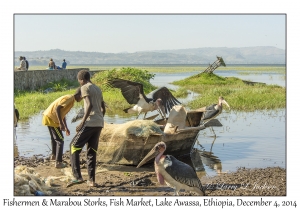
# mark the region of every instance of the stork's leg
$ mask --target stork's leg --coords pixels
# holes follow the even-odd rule
[[[213,141],[211,145],[210,152],[212,152],[212,148],[215,141],[216,140],[216,136],[215,136]]]
[[[163,114],[161,110],[159,109],[157,109],[157,110],[163,119],[166,121],[166,116],[164,115]]]
[[[209,126],[212,133],[213,133],[213,137],[216,137],[216,135],[214,131],[213,126]],[[210,121],[211,120],[204,122],[202,121],[203,126],[204,125]],[[201,120],[200,123],[201,125]]]
[[[163,119],[163,116],[160,109],[157,109],[158,112],[161,116]]]
[[[216,137],[216,135],[212,126],[210,126],[211,131],[213,132],[213,136]]]
[[[138,112],[137,118],[135,119],[139,119],[138,118],[141,113],[142,112]]]
[[[143,120],[144,118],[145,120],[147,112],[145,112]]]

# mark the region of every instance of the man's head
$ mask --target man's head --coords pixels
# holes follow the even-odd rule
[[[87,83],[88,82],[90,82],[90,74],[88,70],[82,70],[78,72],[77,77],[78,81],[81,86]]]
[[[23,60],[23,56],[21,56],[20,55],[19,60]]]
[[[77,88],[75,93],[74,96],[76,101],[79,102],[82,100],[81,93],[81,88],[79,88],[81,87]]]

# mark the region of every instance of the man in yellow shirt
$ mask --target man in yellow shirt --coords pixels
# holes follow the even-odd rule
[[[66,165],[62,163],[62,159],[64,142],[64,137],[62,131],[65,131],[67,136],[69,136],[70,132],[67,126],[65,115],[66,115],[74,105],[75,101],[79,102],[82,100],[81,95],[81,88],[78,88],[74,95],[66,95],[62,96],[54,101],[50,105],[43,113],[42,124],[48,127],[51,138],[52,154],[50,158],[52,160],[56,160],[55,167],[58,168],[64,168]]]

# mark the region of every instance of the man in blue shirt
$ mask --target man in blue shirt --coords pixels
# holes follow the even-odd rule
[[[26,68],[28,72],[29,67],[29,63],[26,59],[26,57],[23,57],[23,61],[24,59],[26,63]]]
[[[66,59],[63,59],[62,68],[62,69],[66,69],[67,64],[65,60]]]

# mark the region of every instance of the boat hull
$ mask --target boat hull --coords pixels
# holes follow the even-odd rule
[[[151,134],[146,137],[134,135],[133,134],[127,135],[118,135],[114,134],[106,135],[101,133],[98,149],[98,153],[97,160],[104,163],[127,165],[137,165],[154,146],[157,142],[163,141],[166,143],[167,147],[166,153],[172,155],[176,157],[190,154],[192,148],[200,130],[207,128],[199,123],[202,116],[203,112],[193,111],[189,111],[186,116],[185,128],[183,129],[174,130],[174,133],[170,134],[171,133]],[[104,129],[113,130],[117,133],[123,132],[124,129],[117,130],[119,125],[110,125],[106,125]],[[167,122],[162,119],[154,122],[161,128],[159,129],[163,130],[166,123]]]
[[[98,150],[98,161],[106,163],[118,164],[125,165],[137,165],[154,146],[157,142],[164,141],[167,146],[167,153],[172,155],[176,157],[189,154],[194,144],[196,138],[200,130],[205,129],[205,127],[203,126],[193,128],[180,130],[173,134],[155,135],[151,135],[147,137],[141,137],[134,135],[128,135],[126,139],[123,140],[123,142],[113,142],[115,141],[105,142],[100,140]]]

